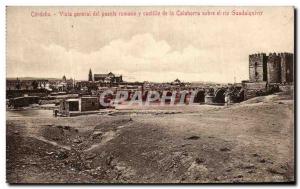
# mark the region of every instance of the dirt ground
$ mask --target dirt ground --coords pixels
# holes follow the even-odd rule
[[[114,111],[105,111],[99,114],[65,118],[61,117],[24,115],[20,116],[7,116],[7,182],[12,183],[192,183],[289,182],[294,181],[294,116],[293,101],[290,95],[277,94],[264,97],[259,97],[227,107],[202,105],[173,107],[164,108],[154,107],[136,110],[129,107],[120,107]]]

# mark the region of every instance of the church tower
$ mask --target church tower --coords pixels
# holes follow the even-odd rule
[[[88,81],[93,81],[93,78],[91,69],[89,70]]]

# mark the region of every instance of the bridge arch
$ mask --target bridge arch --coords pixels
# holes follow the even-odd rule
[[[194,100],[194,103],[204,103],[205,101],[205,91],[204,90],[200,90],[196,92]]]
[[[225,95],[226,89],[224,88],[220,88],[215,91],[215,95],[214,96],[216,97],[214,98],[216,103],[225,103]]]

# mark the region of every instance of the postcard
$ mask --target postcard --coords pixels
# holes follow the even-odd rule
[[[79,6],[75,7],[61,6],[7,6],[6,11],[6,179],[9,184],[92,184],[150,184],[283,183],[295,183],[295,109],[294,84],[295,80],[294,27],[294,7],[288,6],[232,6]]]

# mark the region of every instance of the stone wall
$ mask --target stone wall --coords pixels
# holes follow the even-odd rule
[[[267,83],[263,81],[263,82],[246,83],[243,83],[244,87],[243,85],[244,91],[244,100],[245,100],[258,96],[265,94],[267,89],[266,87]]]
[[[82,97],[81,100],[81,111],[88,111],[99,110],[100,108],[100,106],[99,101],[97,97]]]

